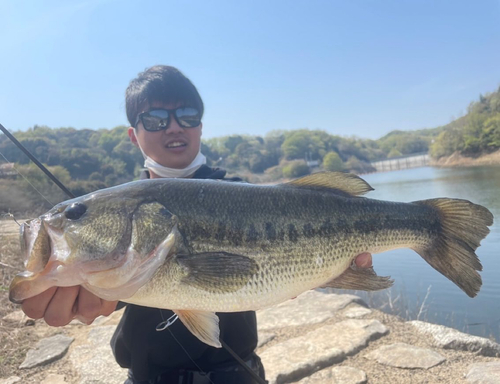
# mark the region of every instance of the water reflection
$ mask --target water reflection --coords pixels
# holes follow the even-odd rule
[[[391,292],[386,291],[375,293],[355,292],[375,306],[383,306],[386,311],[392,305],[401,316],[408,318],[416,318],[419,313],[421,319],[454,327],[480,336],[493,337],[500,341],[500,305],[498,299],[500,292],[500,259],[497,254],[500,247],[500,200],[498,191],[500,190],[500,167],[449,168],[445,169],[427,167],[400,171],[365,175],[362,177],[376,189],[366,197],[405,202],[440,197],[450,197],[466,199],[485,206],[492,211],[495,221],[488,236],[483,242],[477,253],[483,265],[482,279],[483,285],[477,298],[471,299],[450,281],[433,269],[418,254],[408,250],[397,250],[374,256],[374,267],[379,275],[390,275],[396,280]],[[424,307],[422,303],[429,291]]]

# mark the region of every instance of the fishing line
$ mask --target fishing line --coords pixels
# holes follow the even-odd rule
[[[1,215],[3,217],[7,217],[12,218],[19,227],[21,227],[21,224],[17,221],[15,217],[12,213],[9,212]]]
[[[158,324],[156,328],[156,331],[162,331],[166,329],[176,322],[178,319],[178,315],[174,313],[174,314],[165,321],[165,320]],[[163,315],[162,318],[163,320]]]
[[[197,368],[203,375],[207,375],[196,363],[191,357],[187,351],[182,345],[176,338],[173,333],[169,328],[178,318],[178,315],[174,313],[175,314],[171,316],[166,320],[164,319],[163,314],[160,308],[160,314],[163,320],[156,328],[157,331],[162,331],[166,329],[168,330],[174,339],[179,345]],[[222,340],[220,340],[222,346],[257,382],[263,384],[268,384],[268,382],[262,378],[251,368],[247,364],[242,358],[238,355]],[[208,375],[207,377],[209,381],[214,384]]]
[[[26,156],[36,165],[62,190],[71,198],[76,198],[56,177],[27,149],[1,124],[0,125],[0,129],[19,149],[23,151]]]
[[[13,165],[13,168],[26,182],[37,192],[52,206],[54,206],[54,204],[47,199],[29,180]],[[3,154],[1,151],[0,154],[5,160],[8,163],[14,164],[14,163],[9,161]]]
[[[161,317],[163,321],[163,322],[158,325],[157,328],[157,332],[158,330],[158,326],[163,323],[171,321],[171,319],[175,317],[175,318],[169,325],[164,328],[168,330],[173,338],[185,353],[198,370],[199,372],[207,377],[211,384],[215,384],[210,378],[208,374],[203,370],[201,368],[194,360],[180,342],[174,335],[174,333],[170,330],[169,326],[173,324],[178,318],[179,317],[175,314],[172,316],[167,320],[164,319],[163,313],[161,309],[159,309]]]

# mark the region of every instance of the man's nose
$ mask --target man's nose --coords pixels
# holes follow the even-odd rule
[[[183,129],[184,128],[180,127],[175,118],[172,117],[170,123],[166,129],[165,132],[170,134],[174,133],[179,133],[183,131]]]

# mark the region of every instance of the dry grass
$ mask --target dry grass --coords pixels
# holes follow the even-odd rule
[[[16,374],[19,366],[24,359],[27,351],[39,338],[33,331],[33,327],[25,326],[26,322],[8,321],[3,319],[4,316],[20,308],[10,302],[8,298],[8,290],[10,282],[15,275],[17,273],[23,269],[22,261],[20,255],[19,242],[17,232],[17,226],[12,220],[0,220],[0,340],[3,340],[0,344],[0,377],[8,377]]]

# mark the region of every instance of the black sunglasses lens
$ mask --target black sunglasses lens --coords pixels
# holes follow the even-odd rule
[[[141,120],[143,124],[145,130],[150,131],[159,131],[167,128],[169,123],[169,112],[166,110],[152,110],[142,115]]]
[[[197,109],[190,107],[186,107],[182,108],[178,108],[174,111],[178,122],[181,127],[185,128],[189,128],[198,127],[201,123],[200,113]]]

